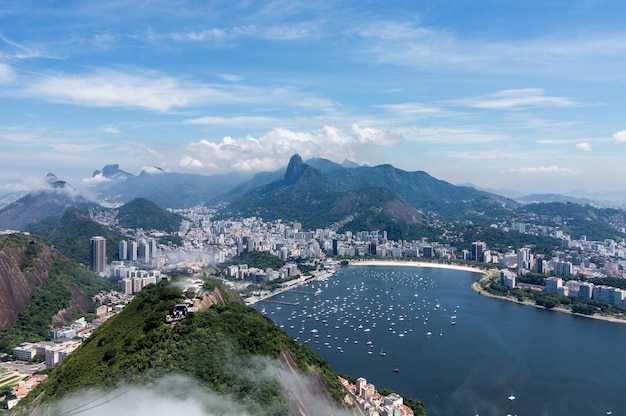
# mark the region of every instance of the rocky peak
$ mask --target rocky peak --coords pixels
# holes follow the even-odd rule
[[[288,185],[294,184],[304,176],[310,176],[314,175],[318,173],[318,171],[303,161],[299,154],[294,154],[290,159],[289,163],[286,170],[283,182]]]

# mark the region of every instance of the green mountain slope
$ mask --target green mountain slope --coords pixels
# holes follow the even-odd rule
[[[419,220],[421,216],[416,209],[409,206],[394,192],[383,186],[363,186],[353,189],[336,183],[336,179],[330,174],[326,174],[303,162],[297,154],[291,158],[283,179],[255,189],[229,205],[221,215],[259,216],[269,220],[280,219],[300,221],[304,228],[320,228],[345,218],[374,208],[407,222],[414,222]],[[341,172],[351,170],[340,167]]]
[[[147,286],[121,313],[107,321],[76,351],[69,356],[31,396],[39,398],[39,402],[29,404],[24,414],[32,410],[41,412],[54,401],[88,387],[103,389],[132,385],[149,385],[168,375],[176,374],[191,377],[199,383],[198,388],[211,391],[237,401],[251,414],[270,415],[289,415],[291,398],[287,401],[278,377],[260,377],[279,362],[288,367],[290,363],[296,363],[300,371],[312,378],[339,403],[344,394],[335,374],[324,360],[293,340],[278,328],[266,317],[239,302],[231,301],[215,304],[205,311],[194,313],[173,325],[165,325],[164,318],[182,298],[179,290],[160,284]],[[222,299],[227,293],[219,289]]]

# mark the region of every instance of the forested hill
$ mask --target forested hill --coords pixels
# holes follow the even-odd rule
[[[110,391],[116,388],[129,389],[133,386],[160,385],[161,381],[172,375],[184,376],[197,385],[193,388],[204,394],[221,397],[217,404],[212,401],[209,414],[300,415],[330,414],[323,410],[324,403],[338,410],[345,394],[335,372],[328,366],[327,362],[285,334],[268,318],[239,302],[230,301],[214,305],[203,311],[189,314],[187,318],[172,324],[164,324],[165,317],[181,299],[182,293],[170,286],[161,284],[147,286],[123,311],[103,324],[80,348],[70,355],[30,397],[38,398],[37,403],[25,402],[20,414],[37,413],[59,409],[54,402],[88,388]],[[303,406],[306,398],[299,395],[317,396],[320,408]],[[285,377],[296,377],[306,388],[296,392]],[[193,393],[188,391],[175,394],[189,395]],[[76,397],[88,397],[82,394]]]
[[[119,208],[117,219],[119,226],[123,228],[142,228],[145,230],[156,230],[168,232],[177,232],[184,217],[168,211],[160,207],[153,202],[144,198],[136,198]]]

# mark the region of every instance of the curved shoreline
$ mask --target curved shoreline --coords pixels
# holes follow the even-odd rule
[[[431,262],[383,260],[367,260],[363,261],[349,261],[350,266],[366,265],[375,266],[386,266],[390,265],[399,266],[425,267],[442,268],[465,271],[476,273],[481,273],[482,277],[472,283],[471,288],[480,295],[496,299],[517,303],[521,305],[570,314],[570,315],[616,323],[626,324],[626,319],[596,314],[592,315],[586,315],[572,312],[571,310],[563,308],[556,308],[549,309],[531,302],[521,302],[512,297],[500,296],[487,292],[482,289],[481,283],[495,276],[499,271],[492,269],[479,269],[468,266],[464,266]]]

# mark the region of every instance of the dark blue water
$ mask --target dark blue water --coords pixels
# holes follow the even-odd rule
[[[610,410],[616,415],[626,415],[626,361],[622,355],[626,344],[626,325],[595,320],[530,307],[477,295],[469,286],[478,276],[473,273],[446,269],[393,266],[350,266],[326,282],[315,282],[275,297],[271,300],[299,303],[295,305],[261,302],[254,307],[261,309],[288,333],[327,359],[336,372],[362,377],[378,386],[391,388],[407,396],[423,400],[429,415],[527,415],[604,415]],[[456,316],[456,325],[451,325],[451,314]]]

